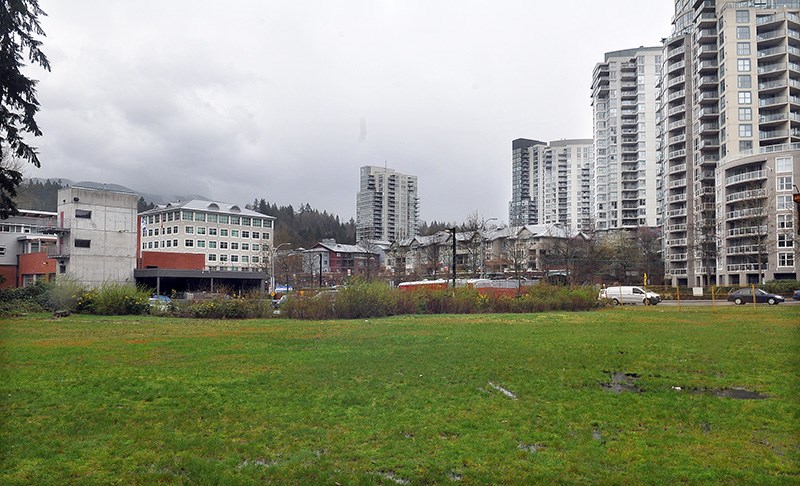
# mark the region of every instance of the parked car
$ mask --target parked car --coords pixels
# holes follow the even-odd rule
[[[754,302],[753,288],[742,288],[729,293],[727,299],[728,301],[733,302],[737,305],[741,305]],[[776,305],[781,302],[785,302],[785,298],[779,295],[769,293],[761,289],[755,289],[755,303],[767,303],[770,305]]]
[[[798,290],[794,290],[793,293],[792,298],[795,300],[800,300],[800,289]]]
[[[607,299],[616,305],[625,304],[645,304],[656,305],[662,300],[659,294],[654,292],[646,291],[643,288],[634,286],[615,286],[602,289],[598,295],[598,299]]]

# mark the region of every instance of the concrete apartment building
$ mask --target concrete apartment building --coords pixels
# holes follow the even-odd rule
[[[360,189],[357,195],[356,222],[356,231],[357,243],[365,240],[390,242],[417,235],[419,214],[418,181],[416,176],[400,173],[385,167],[365,166],[360,168]]]
[[[51,212],[19,209],[19,214],[12,216],[0,222],[0,288],[10,288],[27,286],[39,281],[51,282],[56,276],[56,261],[50,257],[55,251],[57,238],[52,232],[57,223],[57,213]]]
[[[656,227],[660,222],[657,200],[658,146],[657,114],[658,82],[661,75],[662,47],[641,47],[606,53],[602,63],[597,64],[593,72],[591,102],[593,108],[594,158],[592,176],[592,219],[597,230],[634,229],[640,226]]]
[[[517,139],[512,142],[512,199],[509,204],[509,218],[511,226],[518,226],[561,223],[576,230],[588,230],[591,224],[590,214],[591,208],[591,167],[593,158],[592,139],[561,140],[547,143],[536,140],[524,139]]]
[[[793,255],[796,244],[787,236],[794,231],[785,218],[793,209],[785,202],[796,182],[800,133],[800,1],[733,2],[680,0],[676,1],[672,35],[663,41],[663,74],[661,84],[660,124],[663,176],[659,193],[662,210],[666,278],[674,285],[743,284],[778,278],[796,278],[798,261]]]

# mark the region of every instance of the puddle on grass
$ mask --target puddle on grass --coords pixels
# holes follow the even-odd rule
[[[634,384],[639,377],[639,375],[635,373],[630,373],[614,372],[610,374],[611,381],[608,383],[602,383],[600,387],[618,394],[624,392],[628,392],[641,393],[643,390]]]

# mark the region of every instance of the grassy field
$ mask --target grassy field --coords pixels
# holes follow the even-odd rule
[[[583,313],[402,317],[364,321],[308,322],[284,320],[205,321],[142,317],[115,318],[73,316],[55,321],[44,315],[0,321],[0,484],[103,483],[168,483],[245,484],[259,482],[316,484],[521,483],[557,482],[648,483],[707,482],[770,484],[800,483],[800,306],[744,308],[638,307]],[[734,399],[732,389],[758,392],[768,399]]]

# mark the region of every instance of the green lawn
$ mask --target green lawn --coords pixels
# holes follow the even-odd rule
[[[768,484],[800,483],[800,306],[718,308],[633,307],[584,313],[402,317],[352,321],[311,322],[284,320],[209,321],[143,317],[71,317],[55,321],[45,316],[0,320],[0,484],[103,483],[170,483],[243,484],[260,482],[316,484],[521,483],[557,482],[648,483],[709,482]],[[769,399],[738,400],[713,393],[740,388],[768,395]],[[635,391],[616,392],[605,388],[613,373],[636,374],[621,381]]]

